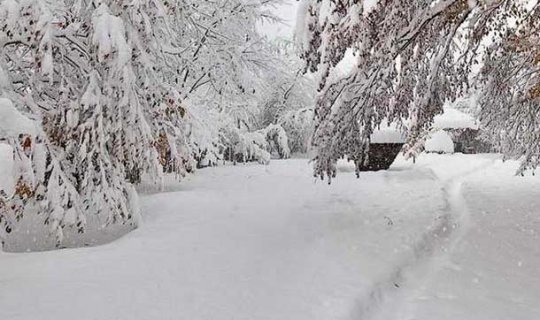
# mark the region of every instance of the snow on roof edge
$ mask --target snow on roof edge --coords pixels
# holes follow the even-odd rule
[[[469,129],[478,130],[480,127],[479,122],[472,116],[459,110],[449,106],[444,106],[444,113],[439,115],[435,116],[433,126],[433,128],[438,129]]]

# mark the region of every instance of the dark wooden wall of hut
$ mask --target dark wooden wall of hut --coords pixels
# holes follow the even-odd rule
[[[361,171],[374,171],[385,170],[389,169],[392,164],[396,158],[399,154],[403,147],[403,143],[390,143],[386,144],[370,144],[369,155],[368,163],[360,168]]]

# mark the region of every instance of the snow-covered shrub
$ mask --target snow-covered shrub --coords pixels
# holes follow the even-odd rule
[[[432,153],[454,153],[454,143],[449,133],[443,130],[438,130],[431,134],[429,139],[425,143],[425,151]]]
[[[285,159],[290,157],[290,152],[287,135],[282,127],[278,125],[271,125],[266,128],[251,132],[233,127],[229,128],[223,130],[223,147],[222,152],[225,159],[234,162],[245,162],[256,161],[262,164],[268,164],[274,151],[280,159]]]
[[[223,154],[225,160],[236,162],[247,162],[256,161],[262,164],[268,164],[271,158],[270,154],[267,150],[268,145],[265,134],[260,132],[249,132],[232,127],[230,128],[223,129],[222,134],[222,145],[223,147],[221,151]]]
[[[20,112],[9,99],[0,98],[0,140],[4,142],[2,158],[3,174],[2,178],[5,182],[0,191],[0,225],[5,233],[0,238],[4,237],[13,230],[15,222],[19,221],[27,211],[34,213],[43,211],[47,223],[56,236],[58,241],[62,241],[63,227],[72,227],[80,230],[84,229],[85,218],[79,206],[79,195],[69,178],[64,173],[60,164],[57,159],[53,157],[50,148],[44,142],[44,135],[39,124],[31,120]]]
[[[219,113],[210,106],[206,105],[194,105],[190,101],[185,103],[186,107],[186,116],[188,144],[197,168],[201,168],[218,165],[223,158],[221,152],[220,129],[225,122],[221,121]]]
[[[313,115],[313,109],[308,108],[304,108],[299,110],[292,110],[281,116],[279,122],[285,131],[287,135],[291,152],[294,153],[307,154],[311,145],[311,138],[314,126]]]
[[[282,126],[280,125],[273,124],[262,130],[259,131],[264,134],[265,134],[269,152],[275,151],[281,159],[286,159],[290,157],[291,153],[289,146],[289,142],[287,134]]]
[[[289,148],[292,153],[307,153],[310,144],[313,127],[313,106],[315,102],[315,82],[312,76],[303,74],[304,63],[297,56],[296,48],[289,42],[277,41],[274,45],[274,51],[280,59],[274,64],[274,69],[266,74],[265,77],[268,88],[260,94],[260,98],[259,107],[261,110],[258,116],[258,128],[265,128],[273,124],[279,124],[286,132],[289,142]]]

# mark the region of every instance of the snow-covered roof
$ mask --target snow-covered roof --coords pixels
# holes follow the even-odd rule
[[[375,144],[398,143],[406,143],[406,136],[403,132],[399,130],[395,124],[389,125],[382,125],[377,129],[373,133],[370,138],[370,142]]]
[[[479,122],[472,116],[468,114],[450,106],[444,106],[444,113],[435,117],[434,120],[433,128],[438,130],[449,129],[465,129],[467,128],[477,130],[479,129]],[[381,125],[380,128],[375,130],[371,137],[371,143],[379,144],[388,143],[405,143],[407,137],[394,123],[389,125]],[[407,121],[405,121],[406,125]]]
[[[25,134],[36,135],[36,128],[34,122],[28,118],[18,111],[10,100],[5,98],[0,98],[0,137],[5,136],[17,136],[20,134]]]
[[[465,129],[467,128],[476,130],[479,129],[479,125],[476,119],[470,115],[449,106],[444,106],[444,114],[438,115],[434,118],[434,123],[433,127],[437,129]]]

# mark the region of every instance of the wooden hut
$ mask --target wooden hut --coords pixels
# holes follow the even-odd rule
[[[395,160],[404,146],[406,139],[405,135],[393,125],[381,127],[374,132],[371,137],[367,163],[360,168],[361,171],[376,171],[389,169],[392,164]]]

